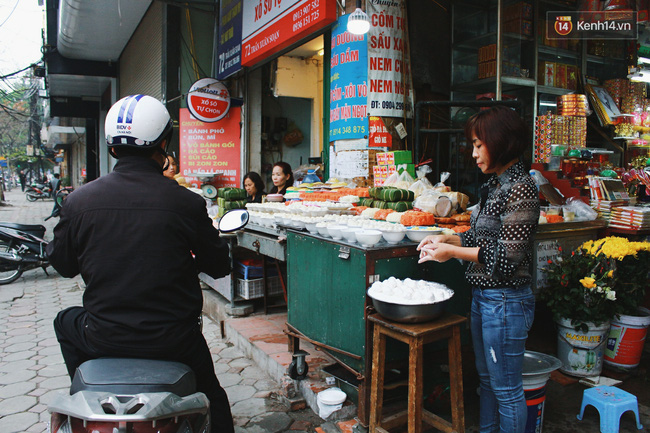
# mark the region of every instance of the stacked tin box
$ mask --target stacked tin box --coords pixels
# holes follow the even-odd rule
[[[581,148],[586,146],[586,135],[587,129],[586,114],[588,110],[588,104],[586,95],[581,94],[560,95],[557,99],[558,115],[549,114],[535,117],[535,140],[534,161],[537,163],[546,163],[550,162],[551,156],[552,144],[558,144],[570,148]]]

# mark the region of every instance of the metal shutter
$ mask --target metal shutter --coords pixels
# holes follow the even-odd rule
[[[133,94],[146,94],[158,99],[162,99],[162,51],[163,31],[162,26],[163,4],[159,2],[153,2],[122,53],[120,60],[119,98]]]

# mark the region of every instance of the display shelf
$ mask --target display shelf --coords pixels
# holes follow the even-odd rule
[[[486,92],[494,89],[496,82],[496,77],[490,77],[484,79],[461,83],[458,83],[453,86],[453,91],[481,91]],[[506,76],[502,76],[501,81],[504,86],[504,90],[516,88],[534,88],[536,85],[535,79],[530,78]]]
[[[595,55],[587,54],[585,56],[587,62],[604,65],[607,64],[620,64],[620,63],[625,61],[625,59],[624,58],[612,57],[604,57]]]
[[[538,93],[549,94],[559,96],[574,93],[576,92],[576,90],[547,86],[542,85],[538,85],[537,88]]]
[[[559,58],[567,58],[571,59],[578,60],[580,56],[580,52],[576,51],[543,45],[538,45],[538,53],[543,55],[552,56]]]

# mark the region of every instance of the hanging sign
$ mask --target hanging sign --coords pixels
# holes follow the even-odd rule
[[[181,172],[188,183],[195,187],[200,188],[202,179],[215,177],[214,184],[219,187],[241,187],[240,177],[241,167],[241,107],[234,107],[217,123],[208,123],[198,120],[191,115],[189,109],[180,109],[180,162]],[[205,174],[205,176],[193,176],[193,174]]]
[[[409,67],[410,62],[406,42],[404,0],[370,0],[366,2],[371,25],[368,38],[369,74],[369,94],[368,98],[369,114],[373,116],[404,117],[412,117],[413,109],[413,98]]]
[[[242,21],[242,56],[241,65],[246,66],[251,66],[307,36],[316,32],[336,20],[336,1],[326,0],[261,0],[259,1],[244,1]]]
[[[346,31],[349,14],[339,18],[333,28],[331,41],[330,114],[329,141],[348,139],[368,138],[367,98],[367,66],[368,62],[367,51],[367,44],[365,35],[354,35]]]
[[[204,78],[195,82],[191,87],[187,95],[187,105],[190,112],[195,118],[204,122],[215,122],[221,119],[227,114],[230,107],[230,96],[228,90],[224,84],[213,78]]]
[[[217,79],[224,80],[241,69],[242,24],[242,8],[243,0],[223,0],[219,2],[220,4],[220,15],[219,36],[217,52]]]

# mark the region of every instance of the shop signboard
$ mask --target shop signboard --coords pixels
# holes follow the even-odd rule
[[[228,90],[224,84],[213,78],[204,78],[195,82],[191,87],[187,95],[187,105],[189,110],[193,117],[204,122],[216,122],[223,118],[227,114],[230,107],[230,96]]]
[[[188,109],[180,109],[180,164],[181,172],[189,184],[197,188],[201,188],[201,182],[212,176],[216,176],[214,184],[220,187],[241,187],[240,177],[241,173],[241,125],[241,107],[232,107],[226,116],[214,123],[207,123],[193,117]]]
[[[242,36],[241,65],[246,66],[251,66],[307,36],[316,32],[336,20],[336,2],[329,0],[272,0],[248,1],[244,0],[242,18]]]
[[[410,71],[409,51],[407,46],[405,12],[402,4],[403,0],[368,0],[366,4],[371,26],[368,35],[368,50],[369,64],[368,79],[369,83],[368,96],[369,115],[374,116],[403,117],[412,117],[413,111],[413,98]]]
[[[367,45],[365,35],[353,35],[347,31],[348,14],[338,19],[332,30],[331,48],[330,99],[330,118],[329,141],[345,139],[368,138],[367,91]]]
[[[222,0],[220,3],[220,15],[219,36],[217,54],[217,79],[222,80],[241,70],[242,24],[242,9],[244,0]]]

